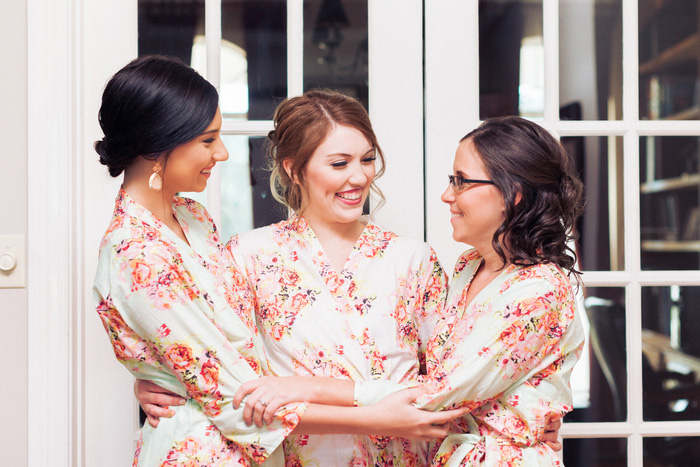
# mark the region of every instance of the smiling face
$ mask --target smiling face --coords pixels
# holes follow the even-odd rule
[[[357,222],[362,214],[363,206],[375,176],[375,149],[359,130],[347,126],[335,125],[328,136],[314,152],[305,167],[302,190],[302,212],[307,221],[328,226]]]
[[[494,234],[505,218],[504,199],[500,191],[495,185],[487,184],[474,184],[457,194],[450,184],[441,197],[442,201],[450,205],[451,221],[453,228],[453,238],[457,241],[474,246],[483,256],[492,250],[491,242]],[[453,168],[455,175],[471,179],[490,180],[490,175],[486,170],[482,160],[471,140],[467,139],[460,143],[456,152]]]
[[[167,158],[163,174],[163,190],[175,192],[200,192],[205,189],[213,167],[218,161],[224,161],[228,159],[228,153],[220,137],[220,131],[222,120],[220,110],[217,110],[216,114],[209,126],[199,135],[192,140],[174,148]]]

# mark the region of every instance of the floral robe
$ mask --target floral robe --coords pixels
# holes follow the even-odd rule
[[[575,295],[567,277],[559,267],[552,264],[542,264],[530,266],[508,266],[466,306],[465,300],[470,283],[481,261],[481,257],[475,249],[465,253],[457,263],[448,300],[453,319],[445,321],[430,344],[428,384],[431,390],[422,400],[423,408],[434,410],[451,407],[468,407],[471,413],[452,424],[454,433],[443,441],[433,459],[432,466],[561,466],[559,458],[546,444],[538,442],[550,416],[561,416],[572,410],[572,396],[569,382],[572,369],[579,357],[584,341],[584,333],[578,314]]]
[[[173,418],[161,420],[157,429],[145,423],[134,459],[134,466],[254,466],[268,459],[264,466],[283,465],[281,449],[276,449],[297,424],[306,404],[291,404],[277,412],[275,421],[266,428],[248,427],[242,419],[243,408],[233,409],[231,399],[242,382],[258,377],[265,362],[264,351],[255,327],[249,287],[243,275],[234,267],[230,255],[220,242],[215,226],[204,208],[192,200],[176,197],[173,201],[173,212],[190,244],[183,241],[149,212],[120,189],[113,219],[102,241],[93,292],[96,308],[110,339],[117,359],[138,378],[149,379],[162,387],[189,399],[184,406],[170,407],[177,413]]]
[[[369,223],[357,241],[342,271],[334,270],[313,231],[302,217],[294,216],[290,220],[242,234],[231,240],[230,247],[239,264],[243,264],[254,291],[258,324],[266,347],[271,373],[278,376],[313,375],[349,379],[357,382],[374,381],[380,385],[393,382],[397,389],[411,385],[420,372],[428,340],[444,310],[446,279],[434,253],[427,244],[395,235]],[[344,435],[293,436],[284,442],[286,466],[418,466],[427,463],[427,447],[425,443],[402,439]]]
[[[431,410],[461,407],[469,407],[469,414],[453,422],[450,435],[431,449],[432,466],[561,466],[558,456],[545,443],[539,443],[549,417],[564,414],[572,410],[572,396],[569,382],[571,370],[578,359],[585,338],[578,314],[574,293],[567,277],[559,267],[549,263],[525,267],[512,265],[506,268],[467,305],[465,301],[470,283],[482,259],[477,250],[469,250],[459,259],[450,287],[446,316],[429,342],[427,387],[431,390],[417,402],[420,407]],[[377,387],[374,392],[377,399],[386,392],[386,388]]]

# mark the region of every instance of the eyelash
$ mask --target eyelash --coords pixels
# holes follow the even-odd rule
[[[214,142],[215,140],[215,138],[209,138],[202,141],[206,144],[210,144]]]
[[[335,168],[340,168],[344,167],[349,163],[346,161],[341,161],[337,162],[331,163],[331,166]],[[374,161],[376,160],[376,156],[367,156],[369,157],[362,158],[361,162],[365,163],[369,163]]]

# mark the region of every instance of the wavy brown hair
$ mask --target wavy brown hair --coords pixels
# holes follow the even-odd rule
[[[488,119],[460,140],[470,139],[480,156],[489,175],[501,192],[505,203],[505,219],[493,235],[492,244],[502,261],[520,265],[528,265],[548,262],[555,263],[578,279],[580,271],[576,270],[576,254],[568,244],[578,237],[574,224],[583,211],[583,184],[573,172],[572,162],[560,142],[539,125],[519,117],[508,116]],[[522,197],[517,200],[518,193]]]
[[[381,166],[375,176],[375,180],[383,174],[385,167],[384,156],[372,127],[367,111],[358,100],[338,92],[326,90],[311,90],[302,95],[284,100],[275,110],[274,119],[274,129],[268,133],[268,144],[271,170],[270,185],[273,196],[280,202],[295,211],[299,211],[302,204],[302,190],[305,168],[314,152],[325,140],[336,125],[341,125],[353,128],[362,133],[376,151]],[[384,199],[380,191],[373,182],[370,189],[379,196],[381,206]],[[283,164],[287,159],[292,162],[291,177],[284,169]],[[292,181],[293,176],[298,180],[298,184]]]

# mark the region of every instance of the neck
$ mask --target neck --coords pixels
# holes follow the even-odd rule
[[[301,214],[314,232],[314,233],[326,251],[327,249],[326,244],[335,244],[338,242],[347,242],[354,245],[364,229],[365,225],[359,220],[347,223],[335,223],[331,224],[322,222],[308,217]]]
[[[497,275],[504,267],[508,266],[508,262],[504,263],[500,256],[496,252],[493,248],[489,248],[485,251],[479,250],[479,252],[483,258],[483,262],[481,268],[483,272],[489,275]]]
[[[125,171],[122,187],[132,199],[147,209],[158,219],[162,222],[169,224],[172,218],[172,200],[176,193],[164,186],[162,190],[158,192],[150,189],[148,185],[148,180],[152,172],[152,167],[150,171],[144,170],[129,170]]]

